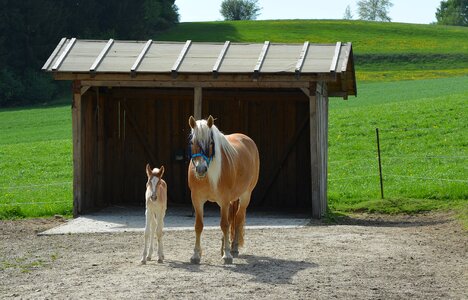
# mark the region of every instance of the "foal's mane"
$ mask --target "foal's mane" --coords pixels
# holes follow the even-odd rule
[[[210,134],[212,134],[214,145],[214,152],[215,154],[209,168],[208,173],[210,182],[213,187],[216,187],[219,179],[221,175],[222,163],[222,157],[221,153],[224,152],[227,158],[226,162],[230,164],[232,169],[234,166],[233,162],[237,151],[229,142],[224,135],[214,124],[209,128],[206,120],[196,120],[197,126],[197,130],[192,129],[192,140],[204,141],[208,142],[210,138]]]

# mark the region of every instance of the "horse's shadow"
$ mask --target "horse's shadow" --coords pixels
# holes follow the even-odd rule
[[[237,264],[231,269],[235,272],[246,274],[253,276],[251,280],[253,281],[272,284],[284,284],[291,283],[293,276],[297,274],[300,271],[310,268],[315,268],[319,266],[315,263],[303,261],[289,260],[263,256],[249,255],[240,255],[238,259],[242,259],[245,260],[246,264]]]
[[[270,284],[287,284],[292,283],[292,278],[299,272],[306,269],[319,267],[316,263],[275,258],[263,256],[249,255],[240,255],[238,258],[234,259],[234,264],[230,265],[208,265],[211,267],[217,267],[239,273],[251,275],[252,277],[251,281],[260,282]],[[208,264],[195,265],[188,262],[172,261],[168,265],[173,268],[182,268],[189,272],[203,272],[201,266]]]

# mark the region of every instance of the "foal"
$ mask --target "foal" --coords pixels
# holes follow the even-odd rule
[[[162,264],[164,257],[162,239],[164,222],[164,218],[167,206],[167,187],[166,183],[162,178],[164,171],[164,166],[157,168],[151,169],[149,163],[146,166],[146,171],[148,179],[146,186],[146,192],[145,196],[146,200],[146,223],[144,237],[145,242],[141,263],[145,265],[147,260],[151,260],[155,236],[156,233],[158,241],[158,262]],[[148,243],[149,241],[149,248],[147,253]]]

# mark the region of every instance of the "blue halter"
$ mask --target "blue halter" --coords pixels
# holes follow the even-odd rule
[[[201,157],[207,162],[208,168],[215,154],[215,148],[214,144],[213,135],[211,131],[211,140],[213,141],[212,146],[213,147],[211,156],[207,156],[210,154],[208,153],[206,153],[203,147],[198,143],[199,148],[200,146],[201,152],[199,153],[192,153],[191,141],[188,148],[189,155],[192,162],[193,164],[193,160],[198,157]],[[192,136],[190,136],[190,141],[192,138]]]

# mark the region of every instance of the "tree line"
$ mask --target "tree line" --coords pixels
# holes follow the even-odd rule
[[[62,37],[74,37],[84,39],[128,39],[133,40],[146,39],[178,23],[179,19],[178,10],[174,0],[24,0],[0,0],[0,57],[0,106],[20,105],[49,100],[57,95],[60,90],[60,86],[52,81],[50,74],[45,74],[40,69],[54,49]]]

